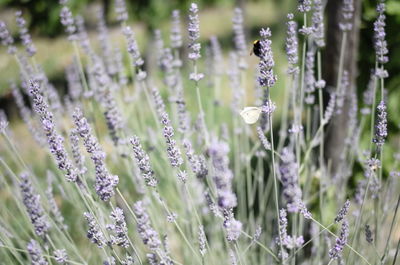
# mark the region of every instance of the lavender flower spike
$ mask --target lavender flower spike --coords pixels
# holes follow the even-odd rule
[[[200,52],[201,44],[196,42],[199,39],[200,35],[200,30],[198,12],[198,8],[197,4],[193,3],[192,3],[189,10],[190,11],[189,20],[188,33],[189,31],[189,38],[190,42],[189,47],[192,50],[189,54],[189,59],[193,60],[195,61],[201,57]]]
[[[30,219],[34,227],[36,235],[44,239],[47,235],[48,231],[50,228],[50,224],[46,216],[43,208],[40,201],[40,195],[36,194],[34,190],[33,191],[33,186],[31,182],[28,177],[28,173],[22,173],[20,177],[21,179],[20,188],[22,195],[23,203],[25,206]]]
[[[287,227],[288,225],[287,214],[285,209],[281,209],[279,213],[279,239],[276,240],[280,245],[282,241],[282,245],[281,247],[278,255],[284,260],[288,257],[288,253],[286,251],[283,247],[288,240]]]
[[[128,14],[126,6],[126,4],[125,0],[115,0],[115,11],[117,15],[117,20],[122,23],[128,20]]]
[[[133,205],[133,210],[135,214],[137,217],[137,228],[139,235],[141,238],[144,244],[148,246],[152,251],[156,251],[160,249],[161,245],[161,241],[158,234],[153,228],[151,225],[149,216],[145,208],[143,201],[138,201]]]
[[[48,265],[48,263],[44,257],[42,253],[42,250],[38,242],[33,239],[31,239],[27,245],[27,249],[31,260],[31,264],[34,265]]]
[[[85,146],[88,153],[91,154],[91,158],[95,166],[95,175],[96,173],[95,188],[96,192],[102,201],[108,201],[114,194],[114,188],[118,185],[119,179],[117,175],[111,175],[108,171],[105,164],[105,160],[106,154],[101,148],[96,137],[92,133],[91,127],[86,119],[83,115],[79,108],[76,109],[73,115],[74,122],[78,133],[83,140]]]
[[[111,235],[111,238],[109,244],[113,245],[117,245],[122,247],[124,248],[128,248],[129,246],[128,229],[126,224],[125,217],[124,213],[122,209],[118,207],[116,207],[111,213],[110,217],[113,221],[115,223],[111,225],[107,225],[107,230],[111,230],[114,234],[115,235]]]
[[[177,147],[176,142],[173,138],[174,134],[174,130],[169,119],[168,115],[165,111],[162,115],[162,123],[164,126],[164,135],[167,146],[167,151],[171,166],[174,167],[179,167],[182,165],[183,161],[181,154],[180,149]]]
[[[266,150],[271,150],[271,145],[267,138],[266,137],[261,127],[257,127],[257,134],[259,138],[259,139],[263,145]]]
[[[378,146],[376,147],[381,148],[385,142],[388,133],[387,132],[387,118],[386,105],[384,101],[382,100],[377,107],[377,123],[375,126],[375,136],[373,140],[373,142]]]
[[[154,176],[154,172],[150,166],[149,157],[142,147],[139,139],[137,136],[133,136],[130,140],[131,143],[133,147],[134,155],[141,173],[143,178],[144,178],[146,185],[151,186],[149,187],[154,187],[157,185],[158,181]]]
[[[55,251],[54,249],[53,255],[55,259],[58,264],[67,265],[68,255],[65,249],[56,249]]]
[[[318,48],[321,48],[325,46],[324,33],[324,12],[322,2],[322,0],[314,0],[313,10],[312,19],[312,24],[313,32],[314,42]]]
[[[196,62],[201,56],[200,51],[201,47],[201,43],[197,42],[200,36],[200,29],[199,22],[198,9],[197,4],[193,3],[192,3],[189,10],[190,11],[188,28],[190,44],[189,42],[189,49],[190,51],[188,55],[188,58],[194,62]],[[191,72],[189,78],[194,81],[197,82],[201,80],[204,76],[204,74],[202,73],[198,73],[196,69],[195,70],[192,74]]]
[[[42,94],[39,82],[35,80],[31,80],[30,83],[29,93],[30,93],[33,103],[33,108],[40,118],[42,123],[43,129],[47,138],[50,150],[53,155],[54,156],[58,166],[65,174],[67,181],[79,182],[78,176],[76,170],[73,166],[71,161],[69,160],[68,155],[63,144],[64,139],[61,135],[56,132],[55,127],[53,116],[53,113],[49,111],[49,107]]]
[[[206,247],[206,243],[207,241],[206,236],[204,231],[204,227],[201,225],[200,227],[199,225],[198,235],[199,247],[199,251],[202,256],[204,256],[205,255],[207,250]]]
[[[298,184],[298,164],[295,160],[295,157],[292,151],[287,147],[282,149],[281,157],[282,161],[280,164],[279,170],[281,176],[281,180],[283,187],[283,195],[287,202],[287,207],[289,212],[296,212],[300,211],[298,202],[301,201],[302,192]]]
[[[293,19],[295,17],[291,13],[287,16],[289,20],[287,23],[287,32],[285,48],[288,59],[289,64],[288,71],[289,74],[294,74],[298,73],[299,69],[297,65],[298,63],[298,46],[297,29],[298,25],[297,24]]]
[[[30,35],[27,28],[26,27],[26,22],[24,18],[22,17],[22,13],[21,11],[17,11],[15,15],[16,15],[16,19],[17,25],[19,29],[20,37],[22,41],[22,43],[25,47],[26,51],[27,52],[29,56],[33,56],[36,52],[36,48],[33,43]]]
[[[240,58],[239,63],[239,67],[242,69],[246,69],[247,65],[244,59],[244,58],[247,54],[248,51],[247,46],[247,42],[245,37],[244,26],[243,10],[241,8],[237,7],[234,10],[234,15],[232,20],[233,24],[234,39],[234,43],[236,51]]]
[[[345,219],[342,224],[342,225],[339,237],[337,239],[336,237],[336,242],[334,247],[330,249],[329,254],[330,259],[336,259],[340,257],[341,257],[341,255],[345,245],[346,245],[348,236],[349,234],[349,225],[347,220]]]
[[[374,44],[376,53],[376,57],[379,63],[384,64],[388,62],[388,58],[387,53],[388,55],[387,43],[385,39],[386,34],[385,29],[386,24],[385,21],[386,17],[384,13],[385,11],[385,4],[384,2],[380,2],[377,6],[378,17],[376,21],[374,23],[374,36],[375,42]]]
[[[0,22],[0,39],[3,46],[7,47],[7,52],[10,54],[15,54],[17,50],[15,46],[14,45],[14,40],[12,36],[8,30],[6,25],[5,22],[1,21]]]
[[[104,247],[106,241],[104,235],[94,217],[92,213],[86,212],[85,211],[84,215],[88,224],[89,228],[87,233],[87,237],[91,242],[95,244],[100,248]]]
[[[352,21],[354,10],[354,5],[353,0],[343,0],[342,11],[343,22],[339,23],[339,28],[343,31],[350,31],[352,28]]]
[[[261,58],[259,64],[259,68],[260,74],[258,78],[258,83],[259,81],[260,86],[271,88],[275,83],[278,77],[273,73],[274,62],[273,55],[271,47],[272,42],[269,38],[271,37],[271,32],[269,28],[265,29],[261,29],[260,34],[261,38],[260,42],[261,48]]]
[[[350,201],[348,200],[347,199],[345,203],[338,213],[334,220],[336,224],[340,222],[344,219],[348,212],[350,205]]]
[[[128,26],[123,29],[123,34],[125,35],[127,42],[127,49],[132,59],[134,65],[138,71],[137,78],[140,82],[141,81],[145,79],[147,75],[146,72],[141,69],[143,64],[144,64],[144,60],[142,59],[140,51],[137,42],[135,38],[134,33],[131,28]]]
[[[373,241],[373,234],[371,230],[369,225],[367,223],[365,226],[365,233],[366,241],[371,244]]]
[[[298,10],[303,13],[309,12],[311,9],[311,4],[312,4],[311,0],[298,0],[299,5],[298,6]]]
[[[172,22],[170,36],[171,47],[175,49],[182,47],[181,25],[180,20],[180,14],[179,10],[173,10],[172,15]]]
[[[61,23],[65,28],[65,30],[68,35],[68,40],[73,41],[77,40],[76,29],[77,29],[75,23],[72,13],[69,8],[65,5],[64,5],[61,10],[60,13],[60,17]]]

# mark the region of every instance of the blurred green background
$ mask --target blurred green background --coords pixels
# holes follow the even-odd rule
[[[275,57],[278,68],[285,69],[286,65],[286,59],[284,55],[284,46],[286,13],[295,11],[297,1],[293,0],[197,0],[200,8],[201,34],[201,42],[207,42],[210,36],[217,35],[225,52],[232,47],[232,15],[234,6],[241,6],[245,12],[245,26],[250,49],[252,40],[257,37],[259,28],[268,26],[272,28]],[[18,41],[18,31],[16,27],[14,12],[21,9],[26,20],[38,51],[35,57],[45,70],[50,80],[57,85],[64,82],[64,68],[72,61],[72,47],[66,39],[63,28],[59,20],[60,4],[55,0],[0,0],[0,15]],[[129,24],[134,27],[142,52],[146,55],[151,54],[151,50],[145,48],[151,39],[153,30],[159,27],[162,31],[164,39],[168,45],[169,24],[170,16],[172,9],[181,9],[184,25],[188,7],[192,1],[184,0],[135,0],[127,2],[130,18]],[[362,17],[359,56],[359,67],[358,90],[360,98],[369,79],[370,68],[374,65],[373,38],[373,23],[376,17],[375,7],[377,0],[362,0]],[[390,76],[386,84],[391,95],[395,98],[399,98],[400,94],[394,89],[400,85],[400,76],[396,75],[400,69],[400,11],[400,0],[387,0],[387,36],[390,61],[387,65]],[[90,37],[96,39],[96,14],[97,6],[101,5],[105,6],[106,18],[112,40],[123,48],[123,37],[120,33],[113,6],[114,0],[93,1],[89,0],[70,0],[69,4],[74,14],[82,14],[85,18]],[[19,77],[18,67],[13,58],[7,54],[5,47],[0,47],[0,103],[3,108],[10,109],[13,105],[8,82]],[[396,125],[400,124],[400,116],[393,121]]]

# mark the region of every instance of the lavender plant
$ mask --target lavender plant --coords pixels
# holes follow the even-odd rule
[[[374,46],[376,64],[371,67],[371,79],[360,103],[346,92],[351,86],[350,73],[343,61],[348,36],[353,28],[354,4],[352,0],[343,0],[339,68],[335,87],[327,86],[322,72],[326,39],[324,1],[299,0],[297,8],[287,15],[285,44],[281,45],[277,38],[279,27],[259,29],[257,57],[248,58],[247,8],[235,8],[232,13],[233,40],[228,49],[224,37],[203,33],[200,19],[205,15],[196,3],[191,4],[188,11],[174,10],[171,17],[169,42],[164,37],[164,26],[148,34],[157,60],[151,60],[142,45],[141,30],[129,21],[129,5],[123,0],[116,0],[113,4],[118,30],[106,23],[104,8],[97,12],[97,27],[85,27],[85,16],[74,13],[68,1],[60,1],[60,22],[74,51],[65,70],[67,93],[54,84],[41,65],[39,54],[47,52],[40,46],[35,47],[21,12],[16,12],[16,22],[22,46],[14,43],[13,34],[4,22],[0,21],[0,40],[20,68],[20,80],[14,80],[10,85],[22,122],[30,134],[22,135],[18,121],[1,112],[0,198],[5,201],[0,206],[0,260],[6,264],[166,264],[241,264],[396,264],[398,248],[396,234],[399,203],[399,159],[386,159],[396,146],[389,130],[392,106],[386,96],[384,79],[388,78],[389,48],[386,38],[385,1],[377,3],[377,18],[374,24]],[[334,174],[324,146],[326,135],[331,129],[330,122],[343,114],[350,120],[341,161]],[[183,35],[181,17],[188,15],[187,36]],[[282,60],[287,60],[287,74],[281,74]],[[114,33],[124,42],[115,41]],[[277,96],[281,87],[283,100]],[[370,130],[364,125],[371,120]]]

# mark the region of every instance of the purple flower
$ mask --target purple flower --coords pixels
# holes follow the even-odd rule
[[[315,79],[314,75],[315,55],[314,49],[310,50],[306,53],[306,60],[305,64],[306,68],[305,73],[305,86],[304,90],[306,94],[305,100],[306,104],[310,105],[314,104],[315,98],[313,93],[315,90]]]
[[[5,110],[0,109],[0,133],[2,133],[6,132],[6,128],[8,127],[9,123],[6,115],[4,111]]]
[[[266,137],[261,127],[257,127],[257,133],[260,140],[266,150],[270,150],[271,149],[271,145],[267,138]]]
[[[17,50],[15,46],[14,45],[14,40],[12,36],[8,30],[6,24],[2,21],[0,21],[0,39],[3,46],[7,47],[7,52],[10,54],[15,54]]]
[[[367,223],[365,226],[365,233],[366,241],[371,244],[372,244],[373,240],[373,234],[371,230],[369,225]]]
[[[298,48],[297,27],[297,23],[293,20],[294,16],[291,13],[287,16],[289,20],[286,24],[287,24],[287,28],[286,41],[285,48],[288,59],[289,65],[288,69],[288,73],[293,74],[297,74],[299,70],[297,65],[298,63]]]
[[[347,220],[345,219],[344,218],[340,232],[340,234],[338,238],[336,238],[336,242],[334,247],[330,249],[329,254],[330,259],[336,259],[340,257],[341,257],[343,249],[347,242],[347,240],[349,233],[349,225]]]
[[[137,218],[137,228],[139,235],[141,238],[144,244],[148,246],[154,252],[161,249],[161,241],[158,234],[151,225],[149,216],[145,208],[143,201],[137,201],[133,206],[133,210]]]
[[[343,206],[339,211],[337,215],[334,220],[335,223],[338,223],[342,221],[346,216],[348,212],[350,205],[350,201],[348,200],[346,200],[345,204]]]
[[[115,11],[117,15],[117,20],[122,23],[128,20],[128,14],[126,6],[125,0],[115,0]]]
[[[20,176],[21,180],[20,184],[20,188],[22,196],[23,203],[25,206],[27,212],[32,224],[33,224],[36,235],[44,239],[45,239],[51,226],[48,220],[40,201],[40,195],[35,192],[32,184],[28,177],[28,173],[22,173]]]
[[[373,140],[373,142],[378,146],[376,147],[381,148],[385,142],[385,140],[387,137],[388,132],[387,131],[387,118],[386,105],[384,101],[383,100],[378,104],[377,109],[377,119],[375,127],[375,136]]]
[[[71,41],[73,41],[77,39],[76,32],[76,28],[74,19],[72,13],[68,7],[64,5],[61,10],[60,15],[60,19],[61,23],[65,28],[65,30],[68,35],[68,39]]]
[[[56,132],[53,117],[53,113],[50,112],[48,105],[43,96],[42,93],[39,82],[35,80],[30,80],[30,90],[29,90],[33,103],[33,108],[39,116],[41,120],[44,131],[47,138],[50,150],[53,155],[54,156],[58,166],[65,174],[67,181],[75,182],[79,181],[76,168],[74,168],[71,161],[69,160],[68,155],[63,144],[64,139],[61,135]]]
[[[171,29],[170,36],[171,47],[175,49],[182,47],[181,25],[180,20],[180,15],[179,10],[173,10],[172,15]]]
[[[324,13],[323,9],[322,0],[314,0],[313,10],[312,19],[313,35],[316,46],[320,48],[325,46],[324,33]]]
[[[190,60],[196,61],[197,60],[202,56],[200,54],[201,44],[197,42],[200,36],[200,29],[199,22],[198,9],[197,4],[193,3],[192,3],[189,10],[190,11],[189,18],[188,33],[189,31],[189,41],[190,39],[189,47],[190,51],[188,56]]]
[[[208,173],[208,170],[204,156],[200,155],[196,155],[193,150],[191,142],[187,139],[183,139],[183,145],[186,151],[186,156],[193,172],[196,176],[197,178],[202,179],[206,177]]]
[[[31,260],[31,264],[34,265],[48,265],[48,263],[44,257],[42,251],[42,250],[38,242],[33,239],[31,239],[27,245],[27,249]]]
[[[113,221],[113,225],[107,225],[106,228],[114,233],[114,235],[111,235],[109,244],[113,245],[117,245],[122,247],[124,248],[128,248],[129,246],[128,229],[126,224],[125,217],[124,213],[122,209],[118,207],[116,207],[111,213],[110,217]]]
[[[134,258],[131,256],[127,254],[125,259],[122,260],[121,264],[124,265],[134,265]]]
[[[229,151],[229,145],[223,141],[219,141],[214,138],[211,142],[207,152],[210,157],[212,163],[214,176],[213,177],[217,190],[217,199],[219,207],[223,209],[229,209],[233,208],[237,206],[237,199],[235,194],[232,189],[233,172],[229,168],[229,159],[228,155]]]
[[[183,134],[187,133],[190,129],[190,117],[187,111],[186,104],[182,89],[179,89],[177,93],[177,100],[176,100],[178,115],[177,113],[178,117],[179,124],[178,131]]]
[[[204,231],[204,227],[202,226],[203,225],[199,226],[198,232],[199,250],[200,254],[204,257],[205,254],[207,250],[206,247],[207,239]]]
[[[85,157],[81,154],[79,146],[79,138],[78,133],[76,129],[71,129],[69,136],[70,143],[72,155],[76,166],[79,171],[79,173],[83,175],[84,174],[87,172],[87,168],[85,166]]]
[[[96,176],[95,183],[95,189],[100,199],[104,201],[108,201],[115,194],[114,190],[118,184],[119,180],[118,176],[110,174],[107,169],[105,164],[105,160],[106,154],[101,148],[96,137],[92,133],[91,127],[79,108],[76,108],[73,117],[77,132],[83,140],[85,148],[90,155],[91,153],[91,158],[95,166],[95,172]]]
[[[302,200],[298,200],[297,203],[298,209],[299,207],[300,212],[304,217],[306,219],[312,219],[312,215],[310,211],[308,210],[306,206]]]
[[[189,10],[190,11],[189,20],[188,33],[189,31],[189,38],[191,42],[191,45],[193,45],[197,40],[200,36],[199,20],[198,13],[198,7],[196,3],[191,3]]]
[[[386,37],[385,28],[386,24],[385,21],[386,17],[384,13],[385,13],[385,3],[383,2],[378,3],[378,4],[376,9],[378,13],[378,17],[376,21],[374,23],[374,35],[375,43],[374,43],[376,54],[377,59],[379,63],[384,64],[388,62],[388,58],[387,53],[388,55],[387,43],[385,37]]]
[[[60,264],[65,265],[69,263],[67,263],[68,257],[68,255],[65,249],[55,249],[53,253],[54,258],[58,264]]]
[[[159,119],[162,119],[162,114],[166,112],[166,109],[163,98],[162,98],[160,93],[157,87],[155,86],[154,85],[151,89],[151,93],[153,97],[154,104],[158,115]]]
[[[242,229],[242,223],[239,221],[233,218],[228,219],[230,220],[224,221],[224,225],[226,229],[227,236],[226,237],[229,242],[236,241],[237,241],[241,233]]]
[[[91,242],[95,244],[100,248],[104,247],[106,243],[106,241],[104,235],[99,226],[99,225],[96,220],[92,213],[86,212],[85,211],[84,215],[88,224],[89,230],[88,228],[87,237]]]
[[[133,147],[134,155],[141,173],[143,178],[144,178],[146,185],[151,186],[149,187],[154,187],[157,185],[158,181],[154,176],[154,172],[150,166],[149,157],[142,147],[139,139],[137,136],[133,136],[130,141]]]
[[[299,5],[298,6],[298,10],[303,13],[309,12],[311,9],[311,4],[312,4],[311,0],[298,0]]]
[[[324,113],[323,123],[328,123],[332,116],[335,108],[336,98],[336,94],[333,92],[331,92],[329,102],[328,100],[328,104]]]
[[[298,184],[298,164],[295,159],[293,152],[287,147],[282,149],[281,158],[281,162],[279,167],[279,171],[281,176],[281,180],[283,187],[283,195],[287,202],[287,207],[289,212],[297,212],[301,209],[299,209],[298,201],[301,201],[302,192]]]
[[[234,39],[234,43],[236,52],[239,56],[241,58],[239,62],[239,67],[242,69],[246,69],[247,65],[243,59],[247,54],[248,51],[247,46],[247,42],[245,37],[243,12],[241,8],[237,7],[234,10],[234,15],[232,19],[233,25]]]
[[[162,117],[161,121],[164,126],[164,127],[163,131],[165,140],[167,145],[167,151],[169,160],[172,167],[179,167],[182,165],[183,161],[180,150],[177,146],[176,142],[173,138],[174,134],[174,130],[169,119],[168,115],[165,111],[162,115]]]
[[[274,64],[273,55],[271,47],[272,41],[268,38],[271,37],[271,32],[269,28],[265,29],[261,29],[260,33],[261,39],[260,38],[261,51],[261,55],[259,65],[259,74],[258,81],[260,85],[266,87],[270,88],[276,83],[277,77],[273,71]]]
[[[335,101],[336,107],[336,112],[334,113],[338,114],[342,113],[342,109],[344,105],[345,97],[345,93],[348,89],[350,84],[349,81],[349,74],[347,70],[344,70],[340,86],[338,91],[336,95],[336,103]]]
[[[352,20],[354,11],[354,7],[353,0],[343,0],[342,9],[342,15],[343,19],[341,23],[339,23],[339,28],[343,31],[350,31],[352,28]]]
[[[128,47],[127,48],[128,52],[131,56],[133,63],[136,68],[141,69],[138,71],[142,71],[141,68],[144,63],[144,62],[141,56],[138,45],[135,38],[134,33],[131,28],[127,26],[123,30],[123,34],[125,35],[127,42]]]
[[[36,52],[36,49],[33,43],[30,35],[27,28],[26,27],[26,22],[24,18],[22,16],[22,12],[20,11],[15,12],[17,25],[19,29],[20,37],[28,55],[32,57]]]

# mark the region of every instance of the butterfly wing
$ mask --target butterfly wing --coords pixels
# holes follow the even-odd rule
[[[261,109],[257,107],[245,107],[240,113],[241,117],[244,119],[245,123],[249,124],[253,124],[257,122],[259,118],[261,113]]]

